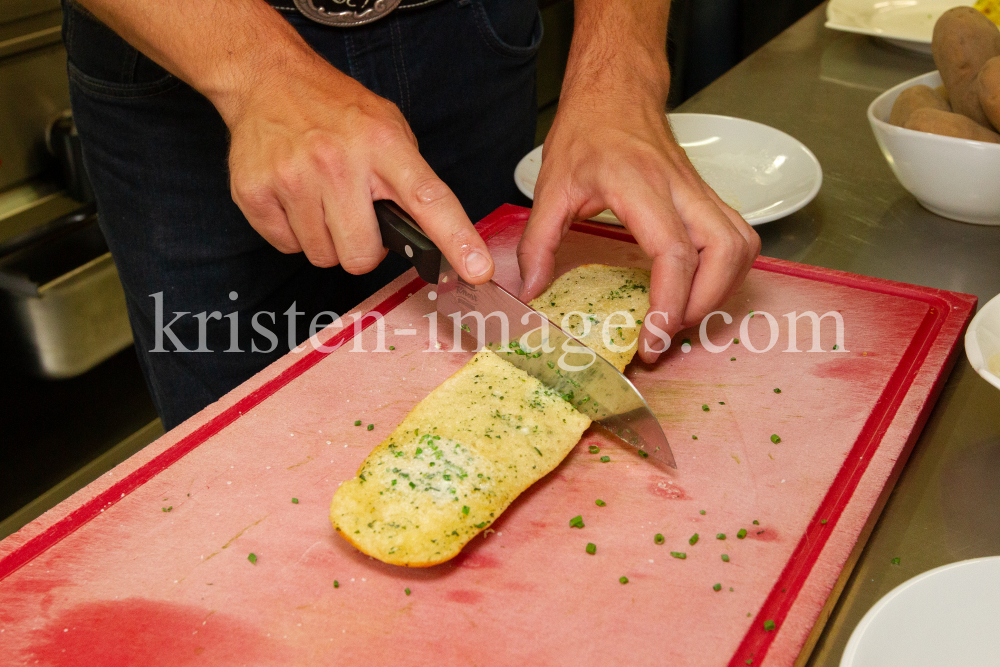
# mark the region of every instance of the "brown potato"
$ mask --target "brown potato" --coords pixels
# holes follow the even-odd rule
[[[976,84],[980,103],[985,115],[996,130],[1000,132],[1000,55],[986,62],[977,75]]]
[[[946,88],[943,84],[933,89],[948,105],[948,110],[951,110],[950,99]]]
[[[983,125],[989,123],[980,103],[976,83],[976,76],[987,60],[1000,55],[1000,29],[974,7],[962,6],[950,9],[941,16],[935,24],[932,39],[932,50],[934,59],[948,92],[952,109]]]
[[[896,99],[892,107],[889,118],[890,123],[897,126],[903,127],[913,111],[922,108],[933,108],[945,111],[951,111],[949,104],[933,89],[925,85],[916,85],[902,91]]]
[[[931,108],[921,108],[913,112],[906,123],[904,128],[919,131],[959,138],[1000,144],[1000,135],[980,125],[963,115]]]

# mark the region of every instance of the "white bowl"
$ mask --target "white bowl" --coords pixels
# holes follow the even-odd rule
[[[971,365],[983,378],[1000,390],[1000,295],[997,295],[982,307],[969,325],[965,338],[965,347],[967,356]]]
[[[962,561],[933,569],[905,582],[891,591],[866,613],[852,634],[841,660],[840,667],[936,667],[953,666],[972,667],[1000,665],[1000,557],[987,557]]]
[[[986,225],[1000,225],[1000,145],[943,136],[901,128],[887,123],[891,109],[898,95],[905,89],[922,83],[933,88],[941,85],[940,74],[936,71],[911,79],[890,89],[875,99],[868,108],[867,115],[879,146],[894,173],[904,188],[914,195],[922,206],[939,215],[964,222]]]

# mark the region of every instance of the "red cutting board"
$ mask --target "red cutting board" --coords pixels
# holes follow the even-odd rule
[[[973,297],[761,258],[739,292],[722,308],[735,318],[727,327],[717,315],[706,332],[715,346],[739,337],[725,352],[709,352],[693,330],[688,353],[676,345],[655,368],[634,363],[628,373],[662,422],[678,462],[678,470],[660,469],[592,428],[558,469],[521,496],[493,526],[448,564],[421,570],[389,566],[362,555],[335,534],[326,516],[333,491],[421,398],[462,365],[471,354],[450,353],[451,336],[438,326],[440,348],[429,342],[430,288],[408,273],[358,308],[383,314],[386,352],[376,352],[378,328],[370,316],[362,333],[331,328],[0,544],[0,660],[5,664],[74,665],[471,665],[698,665],[791,664],[800,653],[855,546],[911,448],[955,357],[957,342],[976,304]],[[581,224],[568,234],[558,259],[557,273],[584,262],[649,265],[626,232]],[[508,205],[479,224],[497,259],[497,281],[517,287],[515,248],[528,211]],[[798,325],[796,353],[790,351],[785,313],[839,311],[844,321],[844,346],[836,351],[833,318],[824,320],[817,353],[806,319]],[[765,353],[770,333],[766,312],[775,317],[780,341]],[[580,513],[586,528],[569,528],[569,520]],[[752,308],[756,313],[741,336],[740,323]],[[609,462],[587,452],[596,443]]]

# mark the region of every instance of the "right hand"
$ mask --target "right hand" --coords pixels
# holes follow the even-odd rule
[[[310,262],[321,267],[340,265],[349,273],[360,274],[373,270],[386,255],[372,204],[374,200],[391,199],[408,212],[466,281],[479,285],[492,277],[494,266],[488,250],[454,194],[421,157],[414,136],[399,109],[316,56],[299,63],[284,63],[274,75],[258,78],[250,92],[220,110],[232,136],[229,160],[232,197],[257,232],[283,253],[304,252]]]

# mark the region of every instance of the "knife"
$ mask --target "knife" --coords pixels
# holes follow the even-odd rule
[[[608,361],[491,280],[481,285],[472,285],[462,280],[440,251],[422,231],[408,214],[391,201],[375,201],[374,206],[384,247],[411,261],[422,280],[437,285],[436,300],[438,312],[458,323],[464,333],[477,341],[477,348],[485,345],[514,365],[557,392],[578,410],[645,456],[675,468],[675,460],[661,426],[634,385]]]

